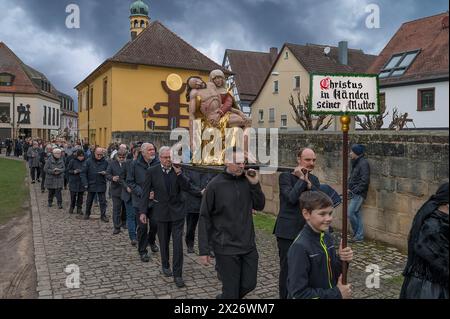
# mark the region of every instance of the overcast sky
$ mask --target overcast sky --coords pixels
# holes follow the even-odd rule
[[[370,54],[379,54],[403,22],[448,11],[448,0],[303,0],[143,0],[150,6],[150,18],[161,22],[199,50],[220,64],[226,48],[257,51],[268,51],[270,47],[280,47],[286,42],[301,44],[309,43],[335,45],[342,40],[348,40],[350,48],[361,49]],[[76,92],[73,88],[107,58],[112,56],[130,39],[129,24],[129,7],[133,0],[0,0],[0,41],[4,42],[27,64],[44,73],[59,90],[76,97]],[[68,29],[65,22],[68,15],[65,8],[70,4],[77,4],[80,9],[80,29]],[[377,4],[380,10],[380,27],[368,29],[365,20],[371,14],[365,11],[369,4]]]

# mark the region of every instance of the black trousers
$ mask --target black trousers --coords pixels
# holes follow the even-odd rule
[[[32,181],[36,181],[35,180],[40,178],[40,167],[32,167],[31,170],[31,175]]]
[[[285,239],[277,237],[277,241],[279,253],[280,266],[279,281],[279,293],[280,299],[287,299],[288,292],[287,289],[288,267],[287,257],[288,251],[294,240]]]
[[[186,234],[185,241],[187,246],[189,247],[193,247],[194,245],[196,228],[198,223],[199,217],[199,213],[190,213],[186,214]]]
[[[156,241],[156,235],[158,231],[158,225],[155,221],[153,217],[153,211],[150,211],[147,215],[149,222],[144,224],[140,220],[138,215],[137,218],[137,229],[138,251],[141,256],[149,252],[147,248],[149,244],[153,245]],[[136,212],[139,210],[135,208]]]
[[[59,205],[62,205],[62,195],[60,187],[59,189],[49,189],[48,198],[48,203],[51,204],[53,203],[53,197],[56,197],[58,206]]]
[[[45,184],[46,174],[44,170],[42,168],[41,177],[42,177],[41,182],[41,190],[45,190],[45,186],[44,186]]]
[[[73,210],[76,206],[79,210],[80,209],[82,208],[84,192],[72,192],[72,191],[70,192],[71,196],[71,207]]]
[[[121,217],[121,222],[122,226],[125,225],[127,225],[127,215],[125,202],[122,200]]]
[[[221,299],[241,299],[256,288],[257,280],[258,261],[259,257],[256,248],[249,253],[242,255],[227,255],[215,254],[216,262],[216,267],[222,282],[222,290]]]
[[[99,193],[92,192],[88,192],[88,194],[86,204],[86,215],[89,216],[91,215],[91,211],[94,199],[95,198],[97,194],[98,201],[99,201],[101,216],[106,216],[106,197],[105,192],[97,192]]]
[[[160,244],[161,262],[163,268],[170,268],[169,255],[169,248],[170,238],[172,235],[173,247],[173,274],[175,278],[182,277],[183,261],[183,239],[184,219],[173,222],[158,222],[158,236]]]
[[[120,229],[122,224],[122,217],[121,219],[122,212],[122,208],[123,202],[120,196],[119,197],[113,196],[112,195],[113,211],[113,224],[115,229]]]

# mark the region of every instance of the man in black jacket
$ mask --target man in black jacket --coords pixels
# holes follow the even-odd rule
[[[363,223],[361,211],[362,204],[367,197],[368,188],[370,183],[370,167],[368,162],[364,155],[365,146],[358,144],[352,146],[350,154],[352,168],[351,169],[350,177],[348,182],[349,194],[351,199],[349,204],[348,211],[350,222],[354,235],[351,241],[363,241],[364,237],[363,228]]]
[[[293,172],[285,172],[281,174],[279,178],[280,200],[280,208],[274,229],[274,233],[277,238],[277,242],[279,251],[280,264],[279,285],[279,291],[280,299],[287,299],[287,278],[288,272],[287,259],[287,255],[289,248],[294,240],[305,224],[303,216],[299,214],[300,208],[299,198],[302,193],[309,190],[320,190],[320,184],[318,178],[311,173],[315,167],[316,157],[314,151],[308,148],[304,148],[299,151],[297,155],[297,166]]]
[[[144,187],[146,180],[146,174],[149,168],[160,165],[160,161],[156,156],[156,151],[155,146],[151,143],[145,143],[141,145],[141,153],[135,161],[129,166],[129,170],[127,174],[127,183],[132,191],[132,203],[138,217],[141,202],[144,195]],[[147,218],[145,222],[140,222],[140,219],[138,218],[137,232],[138,244],[138,251],[142,262],[149,262],[151,258],[148,252],[147,248],[150,243],[151,251],[157,253],[160,250],[156,244],[156,236],[158,227],[153,215],[152,202],[145,211]],[[148,225],[148,224],[150,224],[150,231]]]
[[[199,218],[199,213],[203,194],[205,189],[209,182],[213,178],[213,174],[201,172],[193,170],[185,170],[184,173],[189,180],[192,186],[188,192],[183,192],[185,197],[186,226],[186,235],[185,240],[187,248],[187,253],[194,253],[194,248],[195,234]]]
[[[127,152],[123,150],[119,150],[116,155],[114,160],[110,162],[108,167],[106,176],[107,180],[111,182],[110,188],[113,205],[113,222],[114,228],[113,235],[119,234],[121,230],[122,221],[121,219],[122,201],[121,197],[122,193],[122,186],[120,176],[123,175],[123,171],[125,168],[125,161]]]
[[[105,158],[103,148],[97,147],[94,152],[94,156],[88,159],[85,164],[81,176],[82,183],[88,194],[86,204],[86,210],[84,218],[86,221],[90,218],[93,201],[96,194],[97,194],[99,202],[101,215],[101,220],[104,222],[110,222],[106,215],[106,210],[107,206],[105,193],[107,188],[106,179],[106,171],[108,167],[108,163]]]
[[[229,299],[240,299],[256,288],[257,281],[258,255],[255,240],[255,235],[253,221],[253,210],[263,211],[265,204],[265,197],[261,189],[258,176],[253,169],[246,174],[244,170],[244,154],[242,150],[233,149],[233,161],[227,161],[225,171],[213,179],[208,185],[203,198],[201,206],[199,224],[199,240],[200,262],[206,266],[210,264],[210,243],[215,254],[216,260],[216,267],[222,282],[222,293],[216,298]]]
[[[158,225],[158,235],[160,246],[162,269],[163,274],[168,277],[173,275],[175,284],[180,288],[185,286],[182,276],[183,258],[183,232],[185,215],[184,208],[184,201],[182,197],[181,190],[188,191],[190,187],[190,183],[182,173],[181,168],[177,165],[172,165],[171,156],[171,148],[164,146],[159,150],[160,165],[152,167],[147,171],[140,208],[140,223],[146,223],[147,219],[147,210],[150,202],[153,202],[154,217]],[[173,242],[173,274],[170,269],[169,256],[169,245],[171,234]]]

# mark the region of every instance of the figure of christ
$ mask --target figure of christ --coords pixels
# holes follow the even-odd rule
[[[225,128],[229,128],[238,127],[244,129],[251,127],[251,120],[244,115],[238,108],[234,106],[234,98],[223,88],[219,88],[218,85],[212,82],[205,83],[200,77],[190,77],[187,82],[188,86],[186,99],[189,103],[190,127],[191,144],[193,151],[199,146],[194,144],[194,129],[193,124],[195,120],[202,119],[202,131],[206,128],[216,128],[220,130],[224,141]],[[248,150],[248,137],[244,135],[244,148]],[[224,83],[224,75],[222,83],[217,78],[216,80],[222,87]],[[213,161],[216,164],[223,161],[217,159]]]

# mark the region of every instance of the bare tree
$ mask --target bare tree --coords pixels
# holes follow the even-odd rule
[[[317,130],[325,130],[331,126],[333,122],[333,118],[329,118],[327,124],[323,125],[325,121],[330,115],[322,115],[316,116],[311,114],[308,107],[309,103],[309,95],[305,97],[302,102],[300,92],[298,92],[297,99],[298,104],[295,103],[293,95],[290,96],[289,103],[294,111],[293,118],[297,124],[299,124],[302,129],[306,131]]]
[[[377,115],[366,115],[363,117],[355,116],[355,121],[360,125],[362,129],[367,130],[381,130],[384,123],[384,119],[388,116],[389,112],[386,112],[386,107],[382,104],[381,110],[381,114]]]
[[[363,117],[355,116],[355,120],[360,126],[364,130],[381,130],[384,124],[384,119],[390,114],[387,111],[385,106],[382,106],[381,110],[381,114],[377,115],[366,115]],[[408,118],[408,113],[399,113],[398,108],[394,108],[393,111],[391,123],[387,126],[389,130],[394,130],[398,131],[403,129],[409,121],[413,123],[413,120]]]

